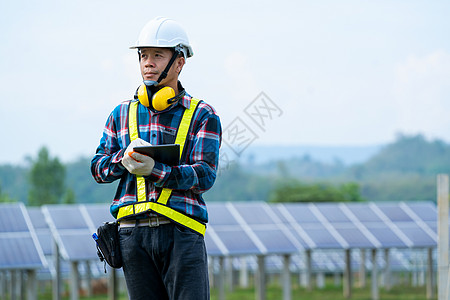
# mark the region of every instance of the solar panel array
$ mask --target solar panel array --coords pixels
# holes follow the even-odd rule
[[[426,251],[420,251],[420,249],[415,249],[410,251],[407,249],[390,249],[389,256],[389,269],[392,271],[405,271],[422,270],[426,270]],[[345,255],[343,251],[329,250],[319,250],[311,252],[311,268],[314,272],[337,273],[342,273],[345,268]],[[351,270],[360,270],[363,261],[367,270],[372,270],[372,262],[370,252],[366,251],[365,256],[365,260],[362,259],[361,252],[357,251],[351,251]],[[258,269],[256,256],[252,255],[247,255],[244,259],[239,256],[231,257],[233,264],[233,269],[240,270],[244,261],[247,265],[247,269],[254,272]],[[290,261],[290,270],[293,272],[304,272],[308,267],[306,263],[305,253],[292,254]],[[266,270],[269,272],[278,272],[283,269],[283,257],[279,255],[268,255],[266,261]],[[385,259],[385,253],[382,251],[377,251],[376,258],[378,269],[381,270],[385,268],[387,263]],[[218,260],[214,265],[214,269],[217,273],[219,269]]]
[[[234,202],[232,203],[209,203],[208,208],[210,221],[205,237],[206,245],[209,256],[270,255],[302,253],[306,250],[315,250],[313,260],[320,264],[331,266],[342,263],[339,253],[333,262],[329,255],[321,255],[322,251],[342,249],[367,248],[428,248],[437,246],[437,209],[433,202],[361,203],[318,203],[270,204],[262,202]],[[109,212],[109,204],[75,205],[48,205],[41,208],[26,208],[21,204],[2,204],[0,211],[0,269],[41,268],[45,263],[45,256],[50,257],[53,252],[53,238],[57,242],[63,259],[69,261],[80,261],[97,260],[96,250],[91,235],[103,222],[114,220]],[[325,262],[325,257],[330,257],[329,261]]]
[[[364,203],[317,203],[269,204],[261,202],[231,203],[209,203],[208,208],[210,219],[206,236],[206,243],[209,254],[215,256],[226,255],[298,253],[299,251],[311,249],[346,249],[365,248],[369,249],[398,248],[425,248],[436,247],[437,243],[436,223],[437,217],[436,207],[432,202]]]

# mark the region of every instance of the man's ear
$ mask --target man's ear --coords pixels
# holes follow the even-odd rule
[[[185,58],[183,56],[179,56],[176,61],[175,63],[177,75],[178,73],[179,75],[185,63]]]

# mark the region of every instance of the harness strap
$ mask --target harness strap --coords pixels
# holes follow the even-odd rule
[[[150,210],[154,211],[169,218],[175,222],[187,227],[203,235],[206,230],[206,225],[190,217],[167,206],[167,204],[173,189],[163,188],[157,201],[158,202],[153,202],[147,201],[146,185],[144,176],[136,176],[137,192],[137,203],[120,207],[117,217],[118,220],[124,217],[141,213]],[[182,157],[189,129],[191,125],[192,117],[200,100],[192,97],[190,107],[184,111],[177,133],[175,143],[180,145],[180,159]],[[139,101],[130,102],[129,115],[129,129],[130,141],[132,141],[139,137],[138,120],[138,116],[137,112]]]
[[[130,142],[138,138],[139,138],[138,121],[137,109],[138,107],[139,101],[134,101],[136,102],[131,102],[129,108],[129,128]],[[136,176],[137,190],[137,197],[138,201],[145,201],[146,199],[146,188],[145,179],[141,176]]]
[[[175,143],[180,145],[180,160],[181,160],[185,144],[186,144],[186,140],[191,121],[195,110],[199,102],[199,99],[192,98],[190,108],[183,113],[183,116],[178,128]],[[161,192],[157,202],[163,204],[167,204],[168,200],[171,196],[172,190],[167,188],[163,188]]]

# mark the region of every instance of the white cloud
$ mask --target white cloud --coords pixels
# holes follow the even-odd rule
[[[398,129],[404,132],[427,132],[432,136],[440,136],[450,140],[450,120],[449,116],[450,108],[450,103],[449,99],[450,91],[450,54],[442,50],[438,50],[424,56],[410,55],[405,62],[397,66],[394,88],[394,95],[397,106],[398,114]]]
[[[106,58],[102,60],[100,64],[101,64],[101,66],[102,70],[107,71],[112,71],[114,68],[114,62],[113,60],[109,58]]]
[[[140,77],[139,64],[137,52],[131,50],[125,54],[122,58],[122,65],[125,77],[129,79],[134,81]]]
[[[235,100],[244,101],[250,102],[260,91],[257,83],[255,80],[255,73],[254,75],[251,68],[249,65],[250,59],[240,52],[234,52],[227,55],[224,60],[224,66],[227,76],[230,81],[227,85],[233,87],[232,91],[228,91]],[[241,107],[245,107],[248,103],[243,102]]]

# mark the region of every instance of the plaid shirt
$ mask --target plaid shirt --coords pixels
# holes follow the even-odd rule
[[[187,137],[183,156],[179,166],[172,167],[158,162],[157,161],[151,174],[145,178],[147,187],[147,199],[151,201],[157,200],[163,187],[173,189],[172,195],[168,203],[169,207],[186,214],[206,223],[208,219],[206,205],[202,197],[203,193],[212,187],[215,180],[222,134],[220,120],[214,109],[209,105],[202,101],[198,106],[192,120],[192,125]],[[120,162],[126,149],[130,142],[128,126],[128,110],[130,102],[136,100],[128,100],[118,105],[110,115],[106,123],[100,143],[95,155],[91,162],[91,171],[93,176],[98,183],[109,183],[120,179],[116,193],[110,209],[112,216],[117,217],[119,207],[137,201],[136,192],[136,177],[125,169]],[[138,105],[138,122],[140,138],[151,143],[152,145],[171,144],[175,142],[177,129],[185,109],[190,107],[191,97],[186,94],[177,104],[161,112],[154,112],[141,104]]]

